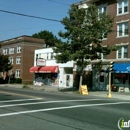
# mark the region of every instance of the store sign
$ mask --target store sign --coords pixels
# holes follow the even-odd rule
[[[39,66],[46,66],[46,60],[41,58],[39,58],[38,60],[37,58],[36,65]]]

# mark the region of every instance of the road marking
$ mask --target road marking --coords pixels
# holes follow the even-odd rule
[[[31,96],[23,94],[14,93],[10,92],[0,91],[0,93],[4,93],[9,94],[21,96],[33,98],[39,98],[35,96]]]
[[[60,103],[67,102],[71,102],[84,101],[88,101],[99,100],[103,100],[101,99],[83,99],[81,100],[64,100],[52,101],[48,101],[44,102],[46,101],[42,102],[39,102],[27,103],[16,104],[4,105],[0,106],[0,108],[8,107],[19,106],[30,105],[39,104],[43,104],[54,103],[58,103],[62,102]]]
[[[80,105],[71,106],[63,107],[57,107],[53,108],[41,109],[37,110],[25,111],[16,112],[4,114],[0,114],[0,117],[10,116],[23,114],[32,113],[41,112],[50,111],[59,110],[68,109],[77,108],[84,107],[99,106],[111,105],[126,104],[130,104],[130,102],[117,102],[115,103],[106,103],[94,104]]]
[[[13,102],[23,101],[34,100],[40,100],[44,98],[35,98],[33,99],[25,99],[13,100],[1,101],[0,102],[0,103]]]

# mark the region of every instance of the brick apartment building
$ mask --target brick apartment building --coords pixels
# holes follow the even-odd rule
[[[10,72],[12,73],[10,74],[14,74],[15,78],[21,78],[23,83],[31,83],[33,80],[33,74],[29,72],[30,67],[34,65],[34,53],[36,49],[40,49],[43,48],[43,44],[46,42],[43,39],[33,38],[29,36],[24,35],[19,37],[18,37],[2,41],[0,43],[2,47],[1,48],[1,52],[5,55],[9,55],[9,59],[13,66],[13,68]],[[1,74],[4,76],[2,73]]]
[[[103,63],[102,70],[98,72],[92,72],[94,73],[93,78],[93,87],[95,87],[95,89],[106,89],[106,87],[108,83],[108,73],[107,75],[106,70],[108,67],[110,62],[113,61],[114,63],[114,71],[112,74],[112,78],[111,83],[118,87],[120,87],[121,86],[126,88],[127,89],[129,88],[130,80],[130,32],[129,28],[130,24],[130,1],[128,0],[83,0],[80,2],[74,4],[81,8],[88,8],[91,4],[95,4],[98,8],[98,12],[99,14],[105,12],[110,15],[114,16],[113,32],[106,37],[108,38],[104,38],[102,42],[102,46],[107,46],[107,45],[111,46],[116,45],[116,46],[120,46],[120,49],[117,51],[111,53],[110,55],[104,56],[101,53],[102,57],[102,65]],[[93,63],[91,64],[95,64],[100,60],[95,60],[91,62]]]

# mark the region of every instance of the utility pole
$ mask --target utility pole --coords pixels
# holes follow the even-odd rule
[[[113,71],[114,63],[115,62],[110,62],[109,71],[109,83],[108,94],[108,98],[111,98],[112,97],[111,92],[111,72]]]

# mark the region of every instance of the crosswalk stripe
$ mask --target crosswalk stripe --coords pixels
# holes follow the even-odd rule
[[[70,109],[74,108],[87,107],[101,106],[110,105],[126,104],[130,104],[130,102],[116,102],[114,103],[107,103],[93,104],[78,105],[73,106],[61,107],[50,108],[44,109],[35,110],[25,111],[16,112],[4,114],[0,114],[0,117],[10,116],[15,115],[23,114],[32,113],[41,112],[50,111],[57,110]]]

